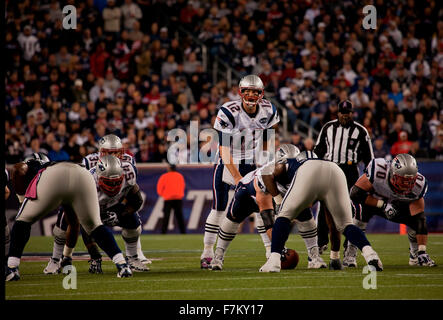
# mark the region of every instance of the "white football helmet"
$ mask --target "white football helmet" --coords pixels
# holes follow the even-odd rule
[[[112,197],[116,195],[120,192],[122,185],[124,177],[123,168],[121,167],[121,163],[120,159],[114,156],[110,155],[106,155],[99,158],[96,167],[96,172],[97,174],[99,187],[109,196]]]
[[[104,136],[98,141],[100,157],[102,157],[106,155],[113,155],[119,158],[120,159],[122,159],[124,152],[123,143],[122,145],[121,139],[117,136],[113,134],[109,134]]]
[[[389,170],[389,180],[395,192],[401,194],[406,194],[410,192],[414,186],[417,178],[418,168],[416,160],[412,155],[402,153],[404,154],[398,154],[391,162]]]
[[[36,161],[43,165],[44,164],[50,162],[50,160],[46,154],[42,152],[35,152],[30,155],[26,157],[23,161],[24,163],[28,163],[30,161]]]
[[[254,108],[263,97],[264,95],[264,86],[262,80],[258,76],[254,75],[247,75],[240,80],[239,85],[239,93],[245,106],[246,107],[251,109]],[[254,91],[254,93],[246,92],[248,89]]]
[[[282,162],[283,161],[288,158],[295,158],[300,152],[299,148],[292,144],[281,144],[276,152],[276,163]]]
[[[314,152],[306,150],[299,153],[296,157],[297,160],[300,161],[313,158],[318,158],[318,157]]]

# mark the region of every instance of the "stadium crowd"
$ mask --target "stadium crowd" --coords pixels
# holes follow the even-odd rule
[[[204,68],[201,47],[190,37],[178,32],[182,27],[206,45],[211,55],[220,58],[242,75],[253,73],[259,75],[265,84],[267,95],[274,96],[287,111],[291,141],[302,149],[312,150],[315,144],[312,138],[304,139],[292,129],[297,119],[303,120],[319,131],[324,123],[337,117],[337,101],[349,98],[354,104],[354,119],[364,125],[372,137],[375,157],[385,157],[408,152],[419,158],[443,159],[443,11],[436,1],[375,1],[377,12],[377,30],[362,29],[362,6],[351,0],[338,2],[325,0],[273,1],[214,0],[210,1],[91,0],[79,1],[28,0],[18,2],[8,0],[6,4],[5,61],[6,74],[5,103],[5,151],[7,163],[14,163],[33,152],[47,152],[51,160],[79,160],[95,150],[98,139],[110,132],[121,137],[128,151],[134,154],[137,162],[166,162],[168,143],[166,139],[168,131],[175,128],[188,129],[191,120],[197,120],[201,129],[211,127],[220,103],[239,98],[236,84],[229,88],[225,79],[214,84]],[[63,29],[63,5],[75,5],[77,15],[76,29]]]

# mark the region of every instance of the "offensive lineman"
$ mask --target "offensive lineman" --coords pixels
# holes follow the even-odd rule
[[[271,255],[265,264],[260,268],[259,272],[280,272],[281,266],[280,256],[289,235],[291,220],[297,217],[305,209],[309,207],[317,200],[322,201],[330,212],[337,229],[361,250],[367,263],[378,271],[382,271],[383,267],[379,258],[362,231],[352,223],[352,209],[347,187],[346,178],[342,170],[333,162],[317,159],[301,159],[297,158],[287,159],[286,163],[275,164],[275,169],[271,172],[264,171],[262,175],[263,183],[261,187],[262,191],[268,192],[274,197],[280,198],[284,195],[277,218],[273,227]],[[278,189],[277,181],[284,185],[291,183],[285,194]]]
[[[375,215],[380,216],[391,221],[408,225],[408,237],[410,244],[410,265],[431,266],[437,266],[426,252],[427,238],[427,229],[424,211],[425,204],[424,199],[427,189],[427,182],[424,176],[418,173],[418,167],[415,158],[408,154],[399,154],[391,162],[379,157],[370,162],[365,171],[352,188],[350,196],[356,206],[356,214],[353,222],[364,231],[369,220]],[[357,264],[356,260],[357,252],[355,246],[351,244],[345,253],[346,257],[356,268]]]
[[[64,218],[64,214],[63,210],[59,210],[57,220],[53,230],[54,237],[53,250],[53,254],[44,270],[44,274],[57,274],[61,268],[72,263],[72,254],[77,238],[75,232],[70,230],[73,226],[68,226],[67,222]],[[124,163],[130,163],[134,173],[130,173],[127,175],[137,177],[137,171],[135,165],[135,159],[130,155],[125,152],[121,141],[119,137],[113,134],[108,134],[100,139],[98,143],[99,147],[99,151],[88,155],[83,158],[82,163],[88,170],[95,168],[100,158],[109,155],[113,155],[120,159]],[[82,237],[91,259],[89,261],[90,266],[89,273],[102,273],[101,262],[101,255],[94,241],[81,229]],[[152,263],[144,255],[141,249],[140,237],[138,237],[137,244],[137,257],[142,263],[147,264]],[[150,270],[146,267],[142,268],[137,260],[131,259],[132,263],[131,267],[138,271],[145,271]],[[107,217],[102,217],[104,225],[108,225],[113,222],[106,223]],[[128,245],[124,237],[124,238],[126,248]],[[126,170],[130,170],[126,165]],[[62,255],[65,257],[61,260]],[[100,195],[100,187],[98,191]],[[134,257],[134,254],[129,255]]]
[[[276,160],[247,174],[246,176],[242,178],[236,188],[234,197],[230,204],[225,218],[221,221],[214,258],[211,263],[211,270],[222,270],[223,264],[224,256],[229,245],[235,237],[237,233],[239,224],[248,216],[254,212],[259,212],[264,222],[265,229],[269,232],[273,225],[275,212],[272,201],[272,197],[269,193],[265,193],[260,189],[259,185],[263,183],[260,172],[277,163],[284,163],[287,158],[294,158],[301,152],[296,146],[288,144],[282,144],[276,152]],[[308,268],[326,268],[326,264],[319,255],[316,232],[317,230],[315,221],[309,208],[307,208],[298,216],[295,222],[304,241],[308,252]],[[280,190],[287,190],[289,185],[284,186],[278,183],[277,186]]]
[[[32,159],[26,162],[19,163],[14,166],[13,175],[14,187],[17,192],[19,200],[23,200],[11,232],[11,239],[5,277],[5,281],[16,281],[20,279],[19,268],[20,261],[24,248],[30,237],[31,225],[61,205],[65,208],[67,221],[73,221],[72,224],[79,222],[88,234],[92,236],[116,265],[118,272],[116,277],[132,277],[132,272],[118,246],[111,232],[101,223],[100,216],[98,198],[94,180],[91,174],[84,168],[77,164],[66,162],[55,163],[45,160],[49,160],[45,155],[45,159]]]
[[[214,169],[212,188],[213,188],[213,199],[212,210],[208,216],[205,224],[204,249],[201,255],[201,268],[208,269],[214,256],[214,247],[217,237],[220,223],[224,216],[228,201],[228,194],[231,186],[236,186],[243,176],[256,169],[256,153],[261,145],[261,140],[266,141],[267,129],[277,129],[277,125],[280,120],[277,110],[268,100],[264,99],[264,86],[260,78],[255,75],[249,75],[242,78],[239,83],[239,94],[242,100],[229,101],[221,106],[214,125],[219,134],[219,160]],[[270,241],[262,224],[261,217],[257,213],[257,227],[269,255],[270,250]],[[264,134],[257,139],[252,139],[255,132]]]

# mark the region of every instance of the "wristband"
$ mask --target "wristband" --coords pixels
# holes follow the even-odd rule
[[[277,196],[273,197],[274,200],[277,205],[280,205],[281,204],[283,199],[281,195],[279,193]]]
[[[384,204],[384,201],[382,200],[378,200],[376,206],[378,208],[382,208]]]

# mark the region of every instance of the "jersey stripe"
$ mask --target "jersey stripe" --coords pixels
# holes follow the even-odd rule
[[[227,109],[225,107],[221,107],[220,110],[224,112],[223,113],[227,116],[231,123],[232,123],[233,127],[235,127],[235,119],[231,112]]]

